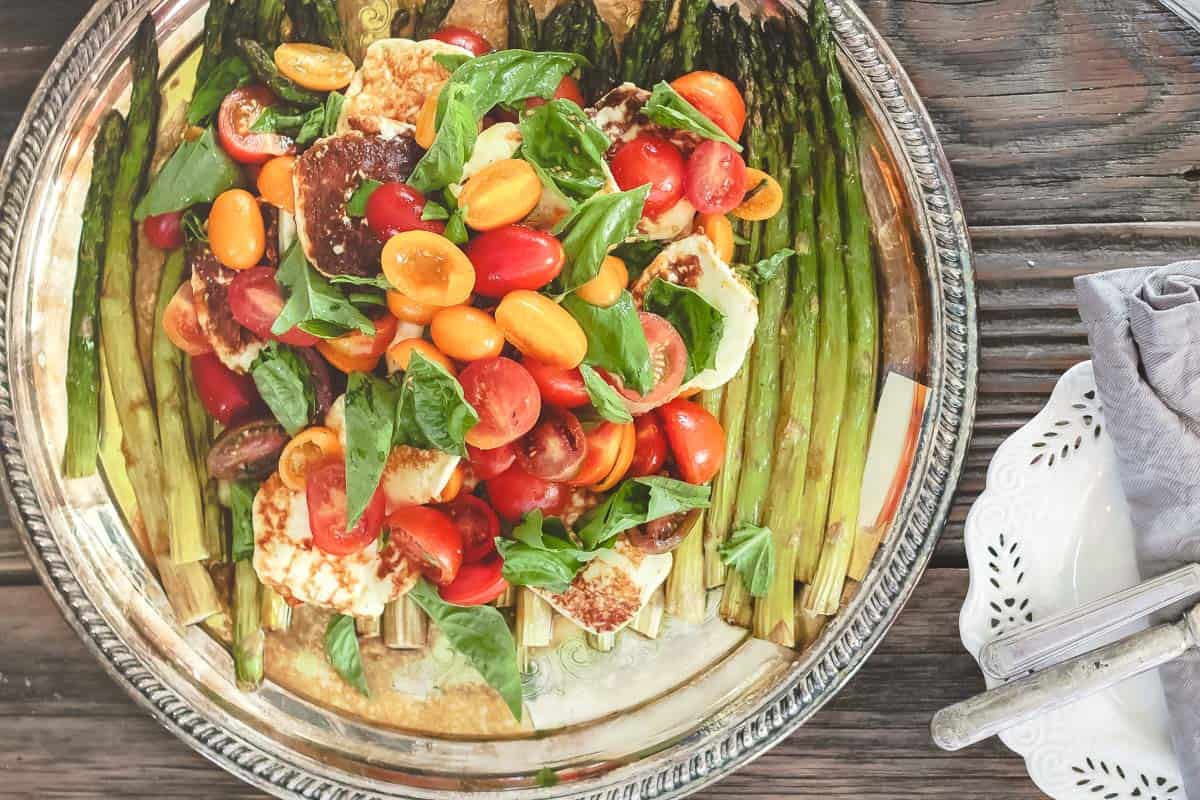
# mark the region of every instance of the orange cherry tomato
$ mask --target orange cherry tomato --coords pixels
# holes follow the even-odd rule
[[[257,179],[257,186],[260,196],[269,203],[294,214],[295,208],[293,174],[296,158],[290,155],[275,157],[263,165]]]
[[[304,88],[322,92],[327,92],[342,89],[349,85],[355,73],[354,62],[342,52],[317,44],[288,42],[277,46],[274,52],[275,65],[283,75]]]
[[[725,452],[725,434],[718,420],[708,411],[692,400],[676,399],[657,409],[681,477],[689,483],[702,484],[711,480],[723,465]]]
[[[464,222],[473,229],[480,231],[493,230],[519,221],[529,215],[538,204],[542,190],[542,184],[534,169],[528,162],[518,159],[502,159],[491,164],[472,176],[466,183],[458,199],[460,205],[464,210]]]
[[[337,434],[332,429],[321,426],[315,426],[303,430],[289,441],[281,454],[278,467],[281,480],[289,488],[295,491],[304,491],[308,473],[317,465],[342,454],[342,447]]]
[[[747,168],[745,181],[746,193],[742,202],[730,212],[737,218],[748,221],[761,221],[773,217],[782,208],[783,196],[781,187],[773,177],[759,169]]]
[[[624,424],[602,421],[586,432],[587,447],[584,459],[575,476],[568,483],[575,486],[587,486],[598,482],[610,474],[616,464],[624,434]]]
[[[436,137],[436,124],[438,103],[440,94],[446,83],[442,83],[431,90],[424,100],[419,110],[415,124],[414,138],[419,146],[427,150],[431,147]]]
[[[384,246],[381,258],[383,272],[391,285],[407,297],[421,304],[445,307],[464,303],[469,299],[475,283],[474,267],[462,250],[444,236],[425,230],[408,230],[392,236]]]
[[[265,226],[260,206],[256,198],[244,189],[230,189],[218,196],[212,205],[208,220],[208,233],[210,246],[214,255],[223,265],[236,270],[248,269],[259,264],[265,252],[266,242]]]
[[[564,309],[548,297],[529,290],[518,290],[510,293],[502,299],[495,312],[495,320],[509,342],[523,354],[549,365],[569,369],[576,367],[581,363],[587,351],[587,337],[577,321]]]
[[[488,312],[468,306],[455,306],[439,310],[434,314],[430,328],[430,333],[437,348],[450,357],[462,361],[471,361],[499,356],[503,349],[505,338],[500,328]]]
[[[624,263],[620,258],[613,256],[606,256],[596,277],[576,289],[575,293],[579,298],[592,305],[606,308],[617,302],[628,282],[628,272]]]
[[[162,324],[167,337],[179,349],[191,356],[201,355],[213,351],[211,343],[199,325],[190,282],[184,282],[180,286],[164,311]]]
[[[392,315],[403,321],[421,325],[428,325],[434,315],[441,307],[416,302],[402,293],[391,289],[387,294],[387,306]]]
[[[700,214],[697,221],[696,230],[704,234],[713,245],[719,258],[727,263],[731,262],[733,258],[735,245],[732,225],[727,216],[723,214]]]
[[[438,503],[448,503],[454,500],[459,494],[463,486],[465,474],[465,469],[461,461],[455,468],[447,482],[434,500]]]
[[[695,71],[682,76],[671,82],[671,86],[691,104],[719,127],[731,138],[735,140],[740,138],[746,118],[746,107],[743,97],[734,83],[719,73],[708,71]]]
[[[407,370],[413,352],[418,352],[427,360],[438,363],[448,371],[451,375],[455,375],[457,371],[452,361],[432,344],[420,338],[407,338],[393,344],[387,349],[387,359],[388,369],[390,373]]]
[[[636,431],[633,423],[621,424],[621,436],[618,454],[611,470],[605,478],[591,487],[594,492],[605,492],[611,490],[625,476],[631,465],[636,449]]]
[[[375,334],[369,335],[355,331],[336,338],[322,340],[317,345],[318,351],[335,367],[344,373],[357,372],[368,372],[374,370],[395,335],[398,323],[396,319],[389,314],[384,313],[374,316]]]

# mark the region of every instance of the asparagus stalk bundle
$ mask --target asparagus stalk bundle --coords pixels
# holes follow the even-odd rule
[[[310,108],[323,104],[325,95],[301,87],[285,76],[278,70],[271,55],[262,45],[250,38],[241,37],[235,41],[239,53],[256,79],[264,84],[281,100],[305,108]]]
[[[233,654],[236,683],[244,691],[253,691],[261,685],[264,673],[265,634],[262,627],[260,613],[260,583],[251,560],[242,560],[235,563],[233,605]]]
[[[233,0],[228,17],[227,35],[229,36],[229,41],[242,37],[254,40],[256,33],[259,0]]]
[[[587,632],[585,638],[587,643],[590,648],[599,652],[611,652],[615,647],[618,632],[598,634]]]
[[[283,0],[260,0],[256,12],[255,36],[266,48],[273,49],[281,42],[283,31],[283,21],[286,15]]]
[[[204,519],[203,542],[211,560],[221,562],[227,561],[229,556],[228,532],[218,496],[217,482],[209,476],[207,460],[212,438],[212,426],[200,399],[190,364],[184,364],[183,369],[186,393],[185,398],[188,417],[190,438],[197,479],[201,488]]]
[[[404,595],[386,605],[381,621],[383,643],[388,647],[394,649],[424,649],[428,640],[428,618],[420,608],[408,596]]]
[[[590,66],[584,68],[582,75],[582,90],[586,99],[594,101],[618,83],[619,61],[611,30],[600,16],[593,0],[580,0],[583,18],[583,27],[586,37],[584,42],[575,49],[589,59]]]
[[[523,673],[529,670],[532,656],[532,648],[549,646],[552,640],[553,630],[553,608],[543,599],[527,587],[519,587],[517,597],[517,613],[514,633],[517,646],[519,667]]]
[[[666,582],[664,602],[666,613],[692,623],[700,623],[704,621],[707,599],[704,578],[704,512],[695,512],[694,523],[674,551],[672,567]]]
[[[620,78],[624,81],[642,84],[647,73],[647,67],[658,51],[668,23],[671,6],[670,0],[647,0],[642,5],[639,17],[623,43]]]
[[[202,51],[196,74],[196,85],[201,86],[224,56],[225,42],[225,31],[232,7],[228,2],[210,2],[205,15]]]
[[[681,4],[679,25],[677,33],[678,48],[676,70],[680,74],[692,71],[697,68],[697,60],[701,50],[701,37],[702,19],[711,4],[710,0],[682,0]]]

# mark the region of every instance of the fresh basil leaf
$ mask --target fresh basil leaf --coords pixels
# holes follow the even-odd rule
[[[496,538],[496,547],[504,562],[501,573],[510,584],[541,587],[557,593],[565,592],[584,565],[596,556],[596,552],[582,550],[571,540],[564,524],[557,518],[544,519],[541,510],[533,510],[512,531],[512,538]]]
[[[360,288],[362,289],[352,290],[347,294],[347,300],[353,305],[361,310],[365,307],[370,309],[377,308],[384,308],[387,304],[385,294],[377,290],[370,288]]]
[[[584,362],[620,377],[624,386],[644,395],[653,388],[654,379],[647,340],[631,295],[625,290],[616,303],[606,308],[592,305],[573,295],[568,295],[561,304],[581,326],[589,343]]]
[[[681,336],[687,351],[688,360],[684,381],[689,380],[706,369],[715,367],[718,349],[724,332],[725,315],[695,290],[667,282],[661,278],[655,278],[643,295],[643,310],[663,316]]]
[[[295,114],[288,114],[286,107],[274,106],[269,106],[262,109],[248,129],[253,133],[276,133],[287,134],[298,130],[303,121],[303,115]]]
[[[448,71],[453,74],[462,64],[471,59],[471,56],[457,53],[438,53],[433,56],[434,61]]]
[[[324,637],[324,645],[326,656],[333,667],[344,680],[364,695],[369,695],[356,630],[354,617],[335,613],[331,618],[327,626]]]
[[[579,366],[591,404],[602,418],[620,424],[632,422],[633,418],[617,390],[609,384],[588,364],[584,363]]]
[[[359,184],[346,203],[346,214],[351,217],[364,217],[366,213],[366,206],[370,197],[383,183],[372,179],[366,178]]]
[[[181,220],[181,225],[187,242],[208,242],[207,228],[207,224],[205,216],[199,213],[194,208],[190,208],[183,212]]]
[[[464,166],[469,159],[477,137],[477,125],[482,116],[475,117],[467,86],[456,84],[452,80],[443,90],[439,98],[439,121],[434,141],[418,163],[407,181],[413,187],[427,195],[461,179]]]
[[[349,375],[345,397],[345,443],[347,531],[356,524],[377,490],[390,453],[396,419],[399,391],[393,382],[365,373],[353,372]]]
[[[580,204],[554,228],[553,233],[560,238],[566,257],[564,268],[550,286],[550,291],[556,294],[564,294],[581,286],[596,277],[609,250],[633,233],[641,217],[650,188],[648,184],[628,191],[595,195]]]
[[[776,277],[785,265],[788,259],[795,255],[795,250],[784,248],[766,258],[758,261],[751,265],[736,265],[735,269],[753,285],[758,286]]]
[[[611,254],[621,259],[625,264],[632,284],[663,250],[664,244],[661,240],[640,239],[632,241],[625,241],[612,250]]]
[[[252,364],[250,372],[260,395],[276,419],[292,437],[308,426],[315,408],[315,398],[312,386],[312,375],[308,364],[288,346],[272,341],[265,346]]]
[[[521,154],[526,161],[544,170],[560,192],[574,201],[587,200],[606,184],[605,154],[610,144],[608,138],[576,103],[559,98],[539,106],[522,118],[519,124],[522,138]]]
[[[321,105],[310,110],[303,115],[298,131],[295,135],[295,143],[299,148],[307,147],[321,137],[326,126],[326,108]]]
[[[196,89],[189,104],[186,121],[190,125],[198,125],[203,123],[217,111],[225,97],[234,90],[250,82],[251,72],[245,62],[239,56],[233,56],[223,60],[216,65],[205,80]]]
[[[459,246],[466,244],[469,239],[469,235],[464,220],[465,208],[459,207],[448,218],[443,235],[453,243]]]
[[[576,534],[585,547],[593,550],[606,544],[622,532],[655,519],[698,508],[705,508],[709,506],[710,487],[694,485],[661,476],[627,479],[600,505],[588,511],[576,522]]]
[[[253,524],[253,504],[258,488],[257,484],[245,481],[233,481],[229,483],[231,516],[231,558],[235,562],[253,558],[255,546],[255,538]]]
[[[408,595],[430,618],[451,647],[464,655],[492,688],[496,690],[507,705],[516,720],[520,721],[522,716],[522,691],[520,673],[518,666],[515,640],[503,615],[494,607],[485,605],[471,606],[457,606],[444,602],[430,583],[422,577]]]
[[[653,89],[649,100],[643,108],[642,113],[652,121],[665,127],[691,132],[703,138],[725,143],[738,152],[742,152],[742,147],[666,82],[661,80]]]
[[[151,182],[148,190],[135,207],[134,218],[140,222],[149,216],[182,210],[197,204],[210,202],[224,191],[241,185],[242,173],[239,167],[216,142],[212,129],[208,128],[195,140],[182,142]]]
[[[333,276],[329,279],[332,284],[339,285],[346,285],[375,288],[384,291],[390,290],[393,288],[386,278],[381,274],[373,276],[360,276],[347,274]]]
[[[443,206],[431,200],[427,199],[423,208],[421,218],[424,221],[448,220],[450,216],[450,212]]]
[[[751,595],[755,597],[766,597],[774,574],[774,543],[772,532],[767,528],[744,524],[736,529],[725,543],[718,548],[718,553],[723,563],[737,571]]]
[[[465,399],[461,384],[445,368],[414,351],[411,356],[401,383],[393,444],[404,444],[421,449],[435,449],[455,455],[466,457],[465,436],[479,420],[478,414]]]
[[[342,109],[346,98],[339,92],[333,91],[327,96],[322,117],[322,122],[321,137],[329,137],[336,133],[338,119],[341,115]]]
[[[375,333],[374,324],[351,304],[336,288],[310,266],[298,241],[285,254],[276,273],[276,279],[287,295],[285,306],[273,324],[272,333],[280,336],[295,327],[320,338],[334,338],[354,330],[370,336]]]

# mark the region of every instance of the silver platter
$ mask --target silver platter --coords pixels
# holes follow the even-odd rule
[[[880,257],[911,261],[916,316],[884,303],[884,363],[888,365],[888,335],[917,337],[921,357],[910,367],[932,389],[912,474],[893,529],[870,574],[814,646],[799,658],[756,658],[751,642],[736,646],[704,670],[625,712],[534,736],[482,739],[423,736],[340,714],[270,683],[254,696],[235,691],[228,655],[206,632],[177,625],[153,576],[146,568],[111,497],[120,489],[100,479],[64,482],[58,464],[65,433],[64,365],[74,257],[92,140],[102,110],[124,102],[130,76],[121,55],[147,9],[158,23],[164,65],[176,63],[199,36],[204,0],[101,0],[82,21],[44,76],[17,130],[0,173],[0,281],[6,302],[0,310],[4,351],[0,360],[0,425],[5,477],[4,490],[35,566],[69,622],[115,679],[163,725],[208,759],[253,785],[282,797],[325,798],[575,797],[636,799],[681,797],[719,779],[778,743],[830,699],[862,664],[896,617],[924,569],[946,517],[968,444],[976,394],[977,332],[970,245],[953,179],[931,122],[907,77],[870,23],[849,0],[830,0],[843,66],[875,137],[870,148],[893,179],[892,207],[873,205]],[[535,776],[542,766],[557,770],[558,784],[539,787]]]

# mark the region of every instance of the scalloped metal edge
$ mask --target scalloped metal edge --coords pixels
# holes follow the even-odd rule
[[[933,265],[927,270],[934,292],[930,377],[934,428],[914,473],[924,476],[886,563],[878,563],[837,626],[836,639],[823,641],[825,651],[806,672],[788,681],[732,732],[710,743],[702,730],[664,765],[636,763],[558,790],[532,790],[529,795],[597,800],[666,800],[695,792],[751,761],[794,731],[836,693],[876,646],[915,587],[939,536],[964,459],[973,421],[978,367],[976,313],[971,249],[952,174],[932,124],[909,79],[859,9],[849,0],[827,0],[840,47],[886,111],[902,149],[899,153],[918,182],[919,212],[932,236]],[[403,797],[365,792],[324,778],[219,728],[150,671],[101,618],[68,568],[50,531],[25,466],[12,406],[7,319],[16,239],[37,165],[56,120],[98,52],[149,3],[136,0],[110,0],[96,4],[74,31],[40,82],[14,135],[0,171],[0,324],[6,332],[0,347],[0,441],[3,445],[3,491],[35,567],[68,621],[118,683],[167,728],[202,755],[247,782],[279,796],[337,800]]]

